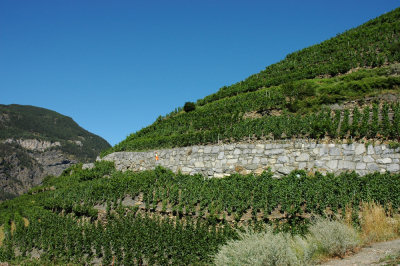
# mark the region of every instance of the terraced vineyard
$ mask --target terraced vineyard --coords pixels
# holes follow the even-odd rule
[[[197,101],[194,111],[186,112],[179,108],[164,117],[160,116],[153,124],[132,134],[119,144],[103,153],[103,155],[116,151],[134,151],[213,143],[220,141],[228,142],[246,139],[274,138],[275,139],[308,136],[315,138],[332,137],[345,137],[347,126],[342,127],[341,132],[334,132],[318,124],[321,109],[351,101],[357,101],[359,109],[365,109],[364,98],[388,94],[395,95],[395,99],[399,100],[400,70],[399,59],[400,51],[400,7],[377,18],[326,41],[289,55],[282,61],[268,67],[263,71],[235,84],[222,88],[217,92]],[[381,138],[398,140],[398,127],[394,135],[387,132],[376,132],[376,127],[370,132],[364,130],[355,134],[351,132],[351,137],[364,138]],[[374,128],[372,118],[363,122]],[[394,101],[382,101],[390,105]],[[330,114],[332,121],[334,115]],[[256,114],[253,118],[250,114]],[[299,133],[298,128],[302,129]]]
[[[269,224],[274,225],[276,230],[288,231],[296,234],[305,234],[311,215],[326,216],[343,213],[350,206],[354,212],[353,223],[358,224],[358,206],[363,202],[376,202],[394,210],[400,208],[400,175],[380,174],[372,174],[362,177],[354,173],[349,173],[338,176],[317,174],[311,177],[303,171],[296,171],[281,179],[272,178],[272,173],[266,172],[259,176],[249,176],[236,175],[221,179],[204,179],[201,175],[194,176],[175,174],[163,168],[137,173],[116,171],[110,162],[100,162],[92,170],[82,170],[80,166],[71,168],[58,178],[49,178],[43,186],[35,188],[28,194],[4,203],[0,207],[0,224],[2,224],[5,237],[0,248],[0,260],[26,260],[34,254],[42,254],[42,260],[55,261],[59,263],[88,263],[100,261],[107,265],[113,260],[118,264],[134,260],[137,264],[162,264],[166,263],[187,264],[198,262],[210,262],[211,257],[226,240],[235,238],[237,234],[233,229],[248,226],[260,229]],[[18,256],[12,250],[19,249]]]
[[[259,232],[270,226],[277,232],[290,232],[298,243],[305,243],[300,236],[305,236],[313,216],[345,217],[356,229],[361,227],[359,207],[374,202],[384,207],[390,217],[398,214],[400,206],[400,174],[374,173],[360,176],[353,172],[346,172],[340,175],[313,173],[297,170],[279,179],[273,178],[273,173],[266,171],[259,175],[233,175],[221,179],[175,173],[160,167],[150,171],[136,172],[119,172],[111,162],[96,162],[94,169],[82,169],[82,164],[67,169],[61,177],[47,177],[41,186],[34,188],[27,194],[0,204],[0,262],[7,261],[16,264],[87,264],[122,265],[175,264],[179,265],[212,263],[213,257],[228,241],[240,238],[239,232],[246,227]],[[119,144],[103,153],[107,154],[116,151],[133,151],[224,142],[295,138],[333,139],[362,140],[366,142],[377,139],[398,147],[400,138],[400,106],[399,102],[400,68],[400,9],[396,9],[357,28],[348,31],[322,43],[289,55],[284,60],[241,82],[221,89],[217,92],[200,100],[185,111],[180,108],[130,136]],[[276,234],[287,242],[292,240],[282,234]]]

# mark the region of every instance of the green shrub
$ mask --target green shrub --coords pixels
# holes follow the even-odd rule
[[[186,102],[184,106],[184,110],[185,112],[189,112],[194,111],[196,106],[195,105],[193,102]]]
[[[360,242],[357,233],[355,229],[338,221],[328,220],[319,218],[309,227],[310,237],[309,241],[317,246],[318,250],[318,253],[324,254],[332,256],[343,256],[345,252],[356,247]]]
[[[400,75],[400,63],[397,63],[390,66],[390,73],[396,75]]]

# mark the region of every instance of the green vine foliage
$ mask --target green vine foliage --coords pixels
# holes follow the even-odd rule
[[[342,121],[334,121],[335,125],[326,132],[320,132],[321,126],[312,121],[320,116],[321,106],[328,106],[346,101],[358,100],[386,92],[398,93],[400,86],[400,78],[398,74],[398,63],[400,59],[398,51],[398,43],[400,31],[400,7],[366,23],[321,43],[288,55],[285,59],[246,79],[231,86],[225,86],[217,92],[197,101],[194,109],[187,113],[180,107],[163,117],[159,117],[153,124],[130,135],[124,141],[102,153],[104,155],[116,151],[133,151],[214,143],[221,141],[240,141],[255,137],[264,136],[277,139],[297,136],[300,131],[303,136],[320,138],[327,135],[338,137],[348,136],[350,131],[355,131],[355,124],[348,125],[347,113],[341,114],[346,118],[341,129],[334,126]],[[371,119],[366,117],[360,118],[363,122],[357,133],[360,138],[374,138],[378,135],[389,139],[399,131],[391,127],[390,132],[384,130],[380,120],[376,120],[376,109]],[[293,121],[295,115],[301,115],[301,121],[285,132],[285,127]],[[303,125],[309,121],[314,124],[311,128]],[[251,130],[247,130],[246,126],[252,126]],[[282,116],[277,118],[270,116]]]
[[[318,112],[304,115],[286,113],[279,116],[267,116],[257,119],[238,119],[237,116],[227,117],[218,124],[211,124],[207,130],[205,121],[203,129],[192,129],[186,132],[179,129],[175,132],[171,129],[164,132],[158,128],[152,132],[146,133],[139,132],[129,137],[124,141],[102,155],[117,151],[131,151],[190,146],[195,145],[217,143],[221,141],[226,142],[232,142],[249,139],[254,140],[274,139],[307,138],[320,139],[328,136],[332,138],[345,138],[350,137],[354,139],[369,138],[378,138],[388,140],[398,140],[400,135],[399,126],[399,104],[397,103],[390,108],[387,103],[380,109],[376,103],[371,111],[369,107],[365,107],[362,115],[357,108],[350,110],[348,109],[332,111],[328,109],[324,109]],[[393,113],[393,119],[389,119],[389,112]],[[210,118],[209,124],[216,122]],[[353,119],[350,123],[350,115]],[[160,133],[154,136],[154,132]],[[191,125],[194,126],[195,122]]]
[[[329,174],[325,176],[318,173],[311,176],[302,171],[296,171],[280,179],[272,178],[272,173],[266,172],[258,176],[250,175],[235,175],[221,179],[206,179],[200,175],[192,176],[174,173],[163,168],[137,173],[116,171],[109,162],[100,162],[92,170],[82,170],[79,165],[71,168],[60,177],[47,179],[43,186],[15,199],[0,204],[0,223],[3,227],[6,237],[0,250],[0,259],[8,261],[27,257],[33,249],[42,250],[44,258],[61,263],[89,263],[95,258],[100,258],[104,264],[114,263],[121,264],[178,264],[209,263],[211,257],[228,239],[237,238],[235,228],[241,228],[241,217],[251,214],[247,224],[255,228],[261,228],[267,224],[275,225],[276,230],[290,231],[295,234],[306,233],[308,218],[298,215],[304,213],[326,216],[327,207],[335,213],[350,206],[357,209],[361,202],[376,202],[397,211],[400,206],[400,174],[371,174],[361,177],[354,173],[346,173],[336,176]],[[133,199],[140,197],[144,207],[132,206],[123,206],[122,201],[128,195]],[[277,220],[269,216],[277,209],[286,216],[283,220]],[[95,206],[106,205],[107,212],[101,220]],[[17,246],[22,254],[17,258],[13,251]],[[29,225],[24,224],[24,219],[29,220]],[[235,218],[228,222],[227,216]],[[11,229],[14,222],[16,230]]]
[[[249,77],[245,80],[232,85],[222,87],[219,91],[204,98],[198,101],[198,105],[204,105],[213,101],[250,91],[254,91],[264,87],[268,87],[304,79],[310,79],[322,75],[329,75],[334,76],[341,73],[345,73],[353,68],[360,67],[375,67],[383,65],[386,62],[396,62],[400,61],[400,53],[398,53],[400,28],[400,7],[390,12],[368,22],[356,28],[347,31],[319,44],[306,48],[288,55],[285,59],[275,64],[269,66],[264,70]]]

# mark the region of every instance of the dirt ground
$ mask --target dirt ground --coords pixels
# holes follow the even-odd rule
[[[330,266],[355,265],[353,266],[368,265],[386,265],[386,263],[381,261],[385,258],[391,255],[400,254],[400,239],[396,239],[391,241],[372,244],[363,248],[357,253],[342,259],[337,259],[331,260],[320,265]]]

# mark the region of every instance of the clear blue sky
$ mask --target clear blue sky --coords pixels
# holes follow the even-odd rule
[[[113,145],[123,140],[128,135],[153,122],[160,114],[164,115],[188,101],[195,101],[218,90],[222,86],[237,82],[284,58],[286,54],[320,42],[400,6],[400,1],[386,0],[377,1],[363,0],[309,1],[197,0],[168,1],[72,0],[0,0],[0,104],[16,103],[44,107],[71,117],[84,128],[103,137]]]

